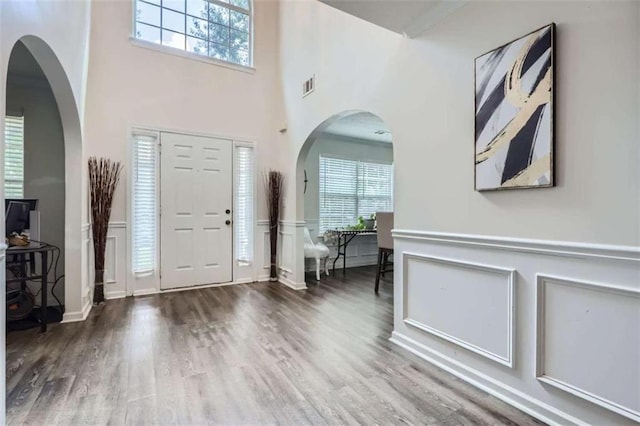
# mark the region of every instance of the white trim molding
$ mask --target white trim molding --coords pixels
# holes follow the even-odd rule
[[[392,233],[394,238],[404,240],[418,240],[435,243],[470,246],[548,255],[584,258],[602,258],[640,263],[640,247],[622,246],[555,241],[502,237],[434,232],[394,229]]]
[[[284,220],[280,220],[279,222],[281,226],[287,226],[299,228],[304,228],[306,225],[306,221]],[[268,222],[267,220],[267,224],[268,226]]]
[[[545,349],[546,292],[548,283],[570,288],[588,290],[636,300],[637,305],[638,321],[640,321],[640,290],[617,286],[542,274],[537,274],[536,309],[536,377],[540,382],[550,385],[635,421],[640,423],[640,411],[615,402],[594,392],[584,389],[579,385],[573,384],[549,374],[545,367],[546,353]],[[640,365],[640,358],[636,361]]]
[[[127,297],[126,296],[126,291],[121,291],[114,291],[107,293],[105,291],[105,299],[110,300],[118,299]]]
[[[281,276],[278,281],[282,284],[294,290],[304,290],[308,288],[305,282],[296,283],[296,282],[288,278]]]
[[[432,349],[406,336],[394,331],[389,341],[407,350],[417,356],[444,370],[514,407],[550,425],[565,425],[588,426],[588,424],[522,392],[515,388],[506,385],[486,374],[465,364]]]
[[[130,37],[129,41],[134,46],[155,51],[161,53],[180,57],[204,63],[222,67],[251,74],[255,74],[256,70],[253,66],[246,66],[220,60],[171,47],[135,38],[136,37]]]
[[[459,377],[547,423],[564,425],[607,424],[631,424],[640,420],[640,389],[634,379],[640,375],[640,247],[537,240],[397,229],[393,231],[396,268],[394,272],[394,328],[392,341]],[[508,336],[509,353],[504,344]]]
[[[92,303],[90,299],[91,298],[87,298],[84,303],[83,307],[81,311],[73,312],[65,312],[62,319],[61,324],[75,322],[85,321],[87,318],[92,308]]]
[[[448,341],[459,346],[510,368],[514,367],[515,316],[515,294],[516,270],[486,264],[463,261],[440,257],[402,252],[402,265],[404,273],[403,292],[406,299],[408,295],[408,269],[410,260],[442,265],[450,268],[484,272],[497,276],[505,280],[507,290],[506,294],[507,304],[506,326],[507,332],[505,346],[507,350],[504,356],[480,345],[471,343],[462,338],[458,337],[409,317],[408,307],[409,303],[405,300],[402,313],[404,322],[408,325]]]

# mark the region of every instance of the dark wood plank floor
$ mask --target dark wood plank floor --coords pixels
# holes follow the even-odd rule
[[[524,425],[539,424],[535,420],[387,342],[392,329],[392,283],[383,283],[378,297],[373,293],[374,268],[357,268],[318,283],[309,276],[310,290],[295,292],[279,284],[265,283],[213,288],[110,301],[104,307],[94,308],[87,322],[52,326],[44,336],[35,330],[7,334],[7,421],[11,424],[287,424],[417,424],[450,425],[491,424]]]

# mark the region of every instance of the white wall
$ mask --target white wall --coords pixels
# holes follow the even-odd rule
[[[46,81],[32,79],[14,78],[10,76],[7,88],[7,112],[23,113],[25,126],[24,131],[24,198],[35,198],[39,200],[38,209],[40,213],[40,240],[54,245],[60,248],[60,258],[57,272],[58,276],[64,275],[65,219],[64,215],[65,201],[64,139],[62,126],[55,99]],[[64,286],[63,281],[56,287],[56,295],[64,304]],[[48,277],[52,283],[55,279],[53,267]],[[57,305],[58,302],[50,297],[48,300],[50,305]]]
[[[281,38],[281,50],[289,142],[296,153],[313,129],[328,117],[345,110],[364,109],[379,115],[393,132],[397,188],[417,182],[425,183],[422,191],[398,191],[397,198],[396,227],[601,243],[637,245],[640,241],[638,170],[638,125],[638,23],[637,2],[551,2],[516,2],[472,2],[417,39],[405,39],[315,1],[283,2],[281,32],[297,36]],[[556,136],[558,187],[549,190],[478,193],[473,190],[473,164],[469,153],[473,148],[473,59],[480,54],[552,21],[557,22]],[[317,83],[315,93],[303,99],[297,83],[315,72]],[[593,82],[615,70],[616,82],[594,93]],[[286,214],[294,216],[292,208]]]
[[[28,48],[35,50],[35,55],[50,82],[57,101],[63,123],[67,153],[66,164],[67,196],[74,200],[73,208],[66,207],[65,217],[67,242],[66,247],[67,259],[73,256],[74,262],[65,264],[66,281],[66,305],[70,318],[75,316],[81,319],[88,301],[81,298],[81,288],[87,284],[82,282],[82,260],[87,256],[80,243],[81,223],[86,216],[85,194],[82,190],[85,179],[81,163],[82,147],[81,124],[79,118],[83,115],[84,94],[89,28],[89,12],[91,6],[90,2],[67,1],[45,2],[15,0],[0,2],[0,98],[6,97],[6,79],[9,56],[14,45],[21,37],[29,35]],[[0,397],[0,423],[4,422],[4,385]],[[0,250],[0,278],[4,279],[4,250]],[[4,126],[0,123],[0,148],[4,147]],[[0,304],[0,321],[5,319],[4,304]],[[5,115],[5,103],[0,101],[0,117]],[[0,382],[4,383],[4,366],[0,370]],[[4,220],[0,220],[0,230],[4,231]],[[0,339],[4,340],[4,327],[0,333]],[[0,294],[4,295],[4,283],[0,288]],[[37,38],[45,42],[39,44]]]
[[[295,176],[296,204],[290,202],[287,217],[302,219],[303,199],[294,164],[304,142],[316,126],[335,114],[349,110],[367,110],[381,117],[394,135],[395,228],[410,236],[396,239],[395,271],[395,341],[496,395],[548,421],[562,423],[623,424],[632,422],[638,381],[620,379],[620,365],[634,376],[640,339],[636,328],[640,282],[640,177],[639,173],[640,59],[640,4],[636,2],[472,2],[416,39],[405,39],[315,1],[284,2],[281,7],[281,33],[296,35],[281,38],[281,59],[290,151],[289,174]],[[553,21],[557,24],[556,89],[556,188],[479,194],[473,190],[473,60],[476,56]],[[567,312],[598,312],[577,325],[577,347],[590,349],[589,362],[581,362],[572,347],[553,339],[572,334],[562,319],[563,305]],[[549,274],[563,277],[570,285],[549,284],[546,314],[536,311],[538,282]],[[621,315],[631,324],[627,336],[612,349],[605,324]],[[501,294],[502,299],[478,305],[468,286],[479,281]],[[443,308],[435,318],[428,287],[435,280],[457,297],[440,301]],[[445,259],[445,266],[431,262],[402,263],[410,253],[421,257],[437,255]],[[303,99],[298,86],[311,75],[316,74],[316,90]],[[547,325],[546,333],[536,333],[537,319]],[[575,388],[573,393],[556,385],[563,380]],[[545,374],[559,380],[552,384],[544,382]],[[594,280],[596,293],[583,283]],[[511,282],[502,270],[514,270]],[[404,322],[414,318],[422,328]],[[486,354],[506,359],[502,364]],[[480,335],[472,325],[483,324]],[[405,296],[410,310],[402,310]],[[542,358],[547,371],[537,365]],[[593,297],[603,290],[607,296]]]
[[[254,71],[246,72],[145,48],[131,42],[133,6],[131,1],[107,1],[93,3],[92,14],[91,50],[87,91],[86,129],[87,155],[104,156],[124,162],[125,170],[115,197],[111,220],[126,227],[126,235],[130,233],[130,217],[127,205],[127,175],[130,169],[129,132],[131,125],[223,136],[238,140],[254,141],[256,145],[258,177],[258,219],[266,218],[261,178],[262,170],[278,167],[282,160],[279,129],[283,127],[277,57],[278,47],[278,3],[258,0],[254,5]],[[157,277],[151,281],[136,280],[129,275],[128,281],[110,286],[112,291],[133,294],[147,293],[159,289]],[[257,260],[248,277],[257,275],[262,266]],[[256,237],[256,247],[261,247],[262,241]]]
[[[319,156],[326,155],[344,159],[376,162],[389,164],[393,164],[393,148],[391,144],[365,140],[346,138],[325,133],[317,138],[311,147],[305,161],[305,169],[307,173],[307,190],[304,196],[304,219],[312,237],[317,241],[321,241],[319,230]],[[347,267],[352,267],[370,265],[375,265],[377,261],[377,241],[375,236],[361,236],[353,240],[349,245],[347,251]],[[306,261],[306,271],[315,270],[315,259]],[[326,243],[332,251],[332,260],[336,255],[336,246]],[[342,266],[342,260],[335,264],[337,268]]]
[[[33,55],[43,70],[50,84],[56,100],[62,123],[65,142],[65,191],[66,195],[65,206],[65,299],[66,309],[64,321],[83,319],[91,307],[85,290],[88,286],[82,266],[87,254],[81,243],[81,223],[86,220],[86,173],[82,158],[82,136],[81,119],[84,107],[84,94],[89,28],[90,3],[86,2],[64,1],[56,2],[8,1],[1,3],[0,42],[0,95],[4,98],[6,94],[6,77],[9,58],[11,51],[17,40],[21,40]],[[4,114],[5,104],[1,102],[0,115]]]

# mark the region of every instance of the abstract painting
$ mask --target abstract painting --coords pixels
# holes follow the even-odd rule
[[[479,191],[505,189],[547,187],[554,185],[553,154],[554,147],[553,132],[554,120],[553,116],[554,38],[555,25],[551,24],[491,51],[475,59],[475,189]]]

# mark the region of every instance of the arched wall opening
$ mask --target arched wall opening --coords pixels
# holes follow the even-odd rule
[[[359,202],[352,220],[338,224],[321,217],[320,174],[319,167],[325,167],[325,175],[328,167],[320,165],[329,161],[349,165],[357,162],[370,167],[385,166],[390,174],[388,184],[391,192],[395,191],[393,184],[393,147],[391,130],[382,118],[370,112],[361,110],[347,110],[334,115],[323,121],[312,131],[303,144],[297,156],[295,185],[296,197],[296,224],[304,224],[315,241],[323,241],[323,231],[334,227],[357,226],[358,216],[368,216],[374,211],[393,211],[393,195],[389,203],[381,203],[379,208],[360,208]],[[358,237],[360,241],[354,241],[356,255],[350,255],[348,266],[374,265],[377,258],[377,248],[375,235],[367,237]],[[303,279],[306,266],[304,256],[300,255],[296,257],[296,266],[300,274],[296,274],[299,281]],[[295,253],[304,253],[303,240],[298,232]],[[335,267],[337,268],[343,264],[341,259]],[[336,256],[332,252],[332,259]]]
[[[85,197],[82,190],[85,175],[84,171],[80,115],[68,77],[56,55],[48,44],[40,38],[32,35],[25,35],[15,42],[10,56],[8,70],[12,69],[12,62],[16,48],[21,49],[25,48],[37,63],[46,80],[47,89],[52,93],[59,116],[59,122],[64,143],[59,147],[63,152],[62,178],[64,183],[60,196],[64,197],[63,208],[63,243],[65,252],[64,261],[64,296],[65,314],[62,321],[70,321],[83,319],[90,308],[87,287],[83,281],[86,259],[86,250],[83,251],[82,224],[82,216]],[[12,76],[8,74],[7,79],[3,84],[6,88]],[[4,141],[0,148],[4,153],[5,147]],[[40,182],[47,182],[47,177]],[[5,105],[9,106],[5,97]]]

